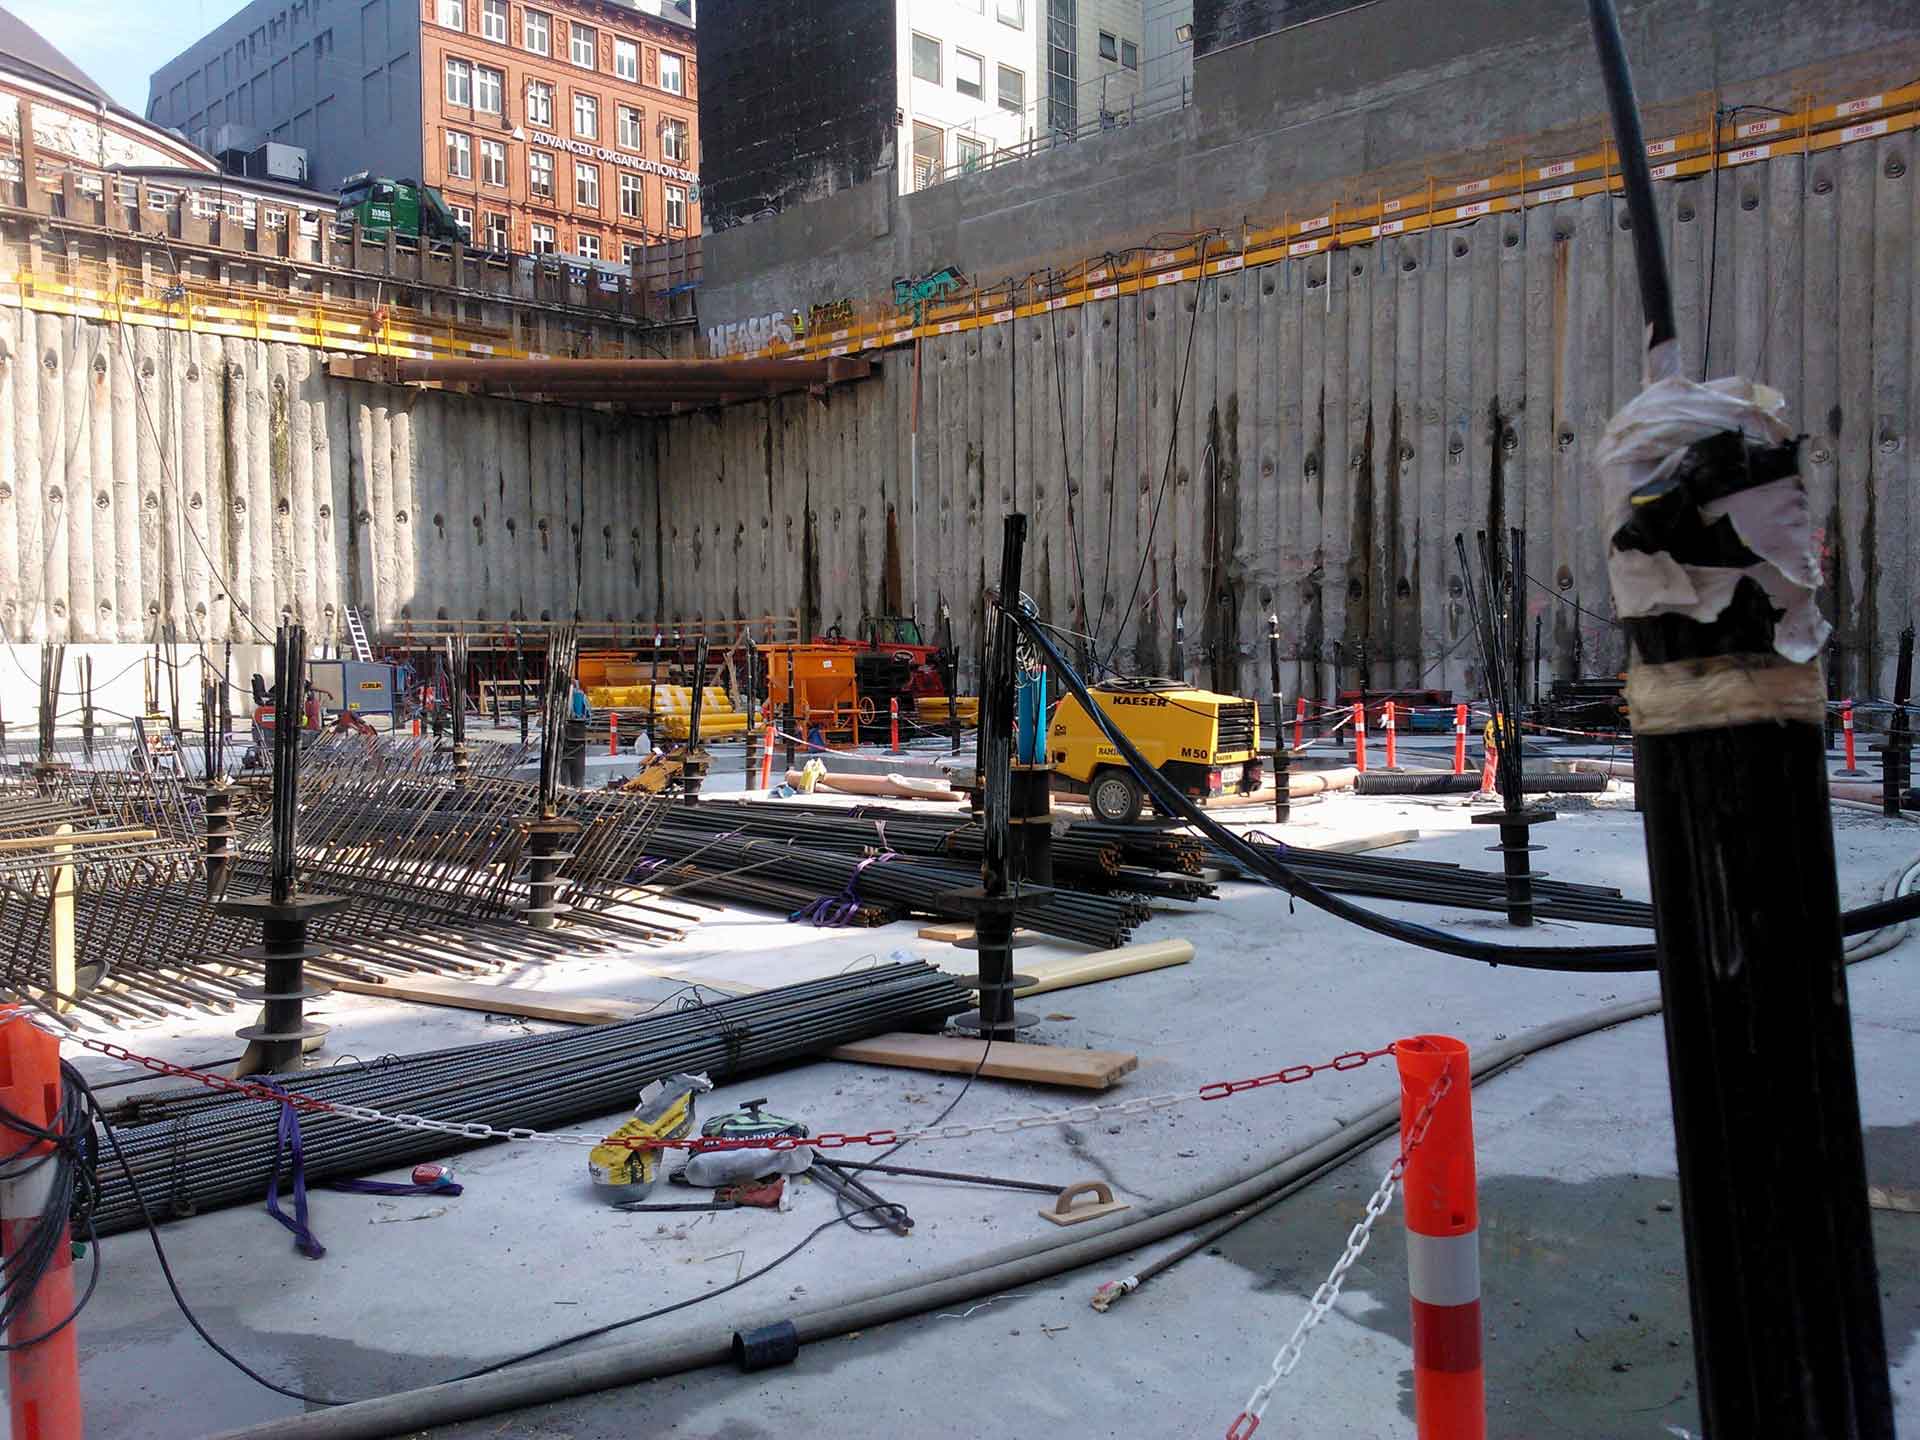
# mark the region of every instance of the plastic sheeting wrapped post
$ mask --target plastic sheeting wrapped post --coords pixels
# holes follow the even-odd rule
[[[1818,659],[1829,629],[1815,602],[1821,574],[1784,396],[1742,378],[1699,383],[1680,376],[1677,345],[1669,341],[1649,352],[1650,384],[1609,425],[1598,451],[1609,517],[1609,567],[1617,610],[1629,635],[1636,792],[1644,802],[1702,1416],[1707,1434],[1890,1439],[1894,1431],[1864,1166],[1826,773],[1825,696]]]

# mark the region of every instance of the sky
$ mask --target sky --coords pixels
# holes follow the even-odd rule
[[[246,0],[4,0],[5,7],[32,27],[98,83],[120,104],[137,114],[145,114],[150,73],[210,29],[244,8]]]

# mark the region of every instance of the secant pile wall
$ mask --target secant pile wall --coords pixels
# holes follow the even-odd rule
[[[330,635],[345,604],[364,607],[372,630],[391,631],[407,620],[565,618],[572,612],[577,567],[586,617],[631,619],[656,567],[650,481],[654,438],[648,427],[612,416],[329,379],[323,352],[294,345],[193,335],[0,307],[0,639],[148,643],[171,621],[182,642],[268,639],[282,613]]]
[[[1623,203],[1602,195],[1145,292],[922,342],[917,509],[912,494],[913,350],[886,351],[883,377],[820,401],[793,398],[668,422],[661,444],[661,597],[671,611],[737,615],[802,608],[822,627],[906,604],[927,622],[950,604],[964,657],[979,647],[979,593],[998,567],[998,517],[1016,507],[1035,515],[1026,588],[1055,622],[1090,631],[1135,669],[1166,670],[1175,617],[1184,619],[1189,674],[1222,685],[1265,685],[1265,616],[1277,614],[1296,689],[1329,694],[1338,642],[1346,680],[1477,688],[1477,663],[1452,536],[1523,525],[1549,673],[1603,673],[1624,663],[1604,573],[1604,528],[1591,460],[1606,419],[1637,389],[1643,342]],[[1920,488],[1910,426],[1920,407],[1920,290],[1912,271],[1920,214],[1908,132],[1658,186],[1690,367],[1699,373],[1712,291],[1711,371],[1755,375],[1785,390],[1806,442],[1806,476],[1824,545],[1837,686],[1864,695],[1887,686],[1897,631],[1914,618]]]

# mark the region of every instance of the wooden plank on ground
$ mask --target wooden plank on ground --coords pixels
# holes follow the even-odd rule
[[[922,927],[917,933],[920,939],[955,944],[972,939],[975,934],[975,927],[965,924],[938,924]],[[1016,939],[1033,936],[1034,932],[1020,927],[1013,932]]]
[[[336,978],[328,981],[335,990],[409,1002],[489,1012],[573,1024],[596,1024],[633,1018],[654,1011],[654,1004],[607,997],[559,995],[520,987],[496,986],[453,980],[424,978],[373,982]],[[760,993],[760,987],[728,981],[667,974],[654,976],[736,995]]]
[[[1027,952],[1015,952],[1015,971],[1031,977],[1035,983],[1016,990],[1016,997],[1022,998],[1191,962],[1195,952],[1190,941],[1166,939],[1080,955],[1057,957],[1036,957]],[[962,957],[944,956],[934,962],[966,984],[977,986],[977,969],[955,969]]]
[[[987,1077],[1103,1091],[1137,1067],[1138,1056],[1130,1052],[1071,1049],[995,1040],[982,1067],[982,1040],[911,1033],[893,1033],[838,1047],[828,1052],[829,1058],[850,1062],[967,1075],[977,1072]]]
[[[1032,976],[1036,983],[1016,990],[1015,997],[1025,997],[1189,963],[1195,954],[1192,943],[1184,940],[1164,940],[1142,943],[1084,955],[1028,960],[1016,953],[1015,971]]]

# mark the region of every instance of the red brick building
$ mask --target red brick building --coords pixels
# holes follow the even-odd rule
[[[625,264],[631,246],[698,233],[698,104],[695,29],[671,0],[541,0],[420,0],[422,179],[439,188],[479,244],[524,253],[554,251]]]

